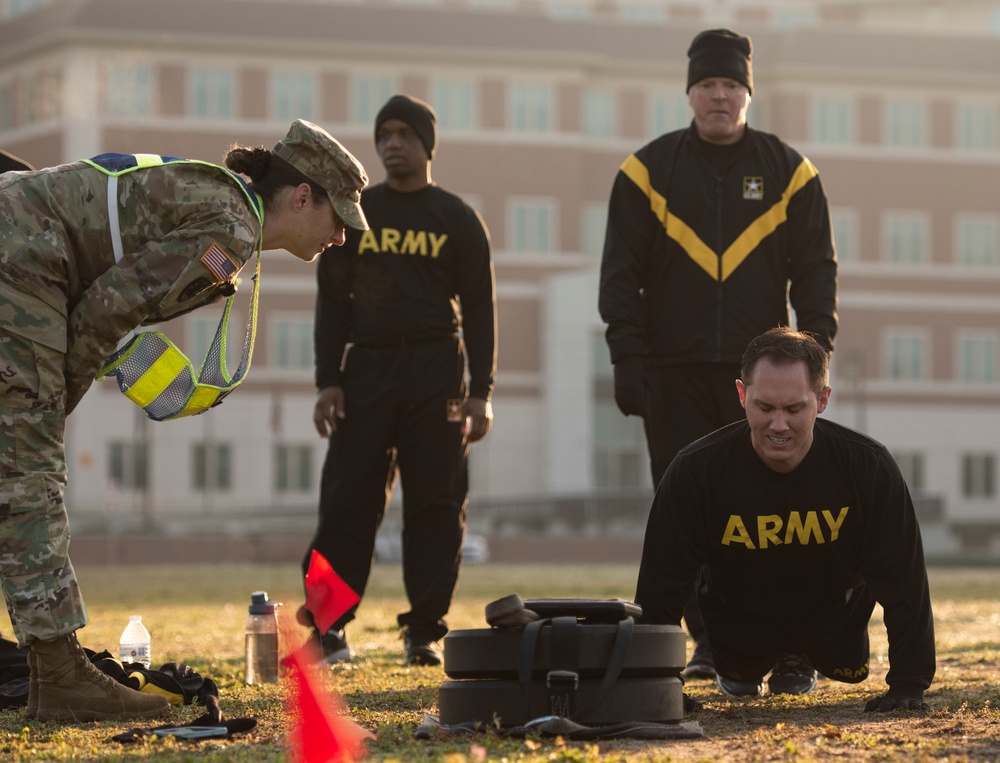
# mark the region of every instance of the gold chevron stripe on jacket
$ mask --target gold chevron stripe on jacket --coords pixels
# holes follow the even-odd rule
[[[622,165],[621,170],[649,199],[650,209],[663,226],[668,236],[677,242],[687,255],[713,279],[725,281],[755,249],[787,219],[787,209],[792,197],[818,174],[814,165],[804,156],[778,201],[752,222],[733,242],[719,258],[716,252],[703,242],[687,224],[669,211],[666,199],[651,185],[648,169],[635,155],[630,155]]]

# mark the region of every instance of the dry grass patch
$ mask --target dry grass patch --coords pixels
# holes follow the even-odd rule
[[[418,742],[412,735],[424,712],[435,712],[438,686],[445,677],[441,669],[403,667],[394,616],[404,607],[398,566],[376,566],[370,589],[348,637],[358,659],[328,671],[324,680],[343,700],[352,720],[378,735],[368,746],[371,760],[388,761],[653,761],[947,761],[951,763],[1000,760],[1000,689],[997,672],[1000,649],[1000,569],[934,569],[931,574],[938,642],[938,675],[927,699],[934,709],[927,715],[899,713],[872,715],[861,712],[865,701],[881,692],[885,671],[886,640],[878,609],[872,624],[872,678],[857,687],[822,680],[812,696],[741,701],[726,700],[710,682],[690,683],[688,692],[703,703],[703,709],[689,716],[704,728],[707,739],[664,743],[629,741],[572,744],[550,739],[510,740],[491,733],[473,739],[440,737]],[[94,649],[114,648],[130,613],[139,613],[152,634],[153,662],[184,661],[219,684],[223,712],[232,717],[254,716],[260,723],[253,733],[230,740],[195,743],[162,739],[132,748],[108,740],[125,726],[106,722],[64,726],[25,721],[19,710],[0,712],[0,761],[224,761],[264,763],[285,761],[283,687],[243,685],[243,622],[251,591],[261,589],[287,605],[280,617],[290,621],[302,597],[297,566],[204,566],[80,570],[92,623],[80,633],[81,642]],[[483,627],[483,604],[515,590],[523,596],[632,597],[636,570],[634,566],[483,566],[465,568],[450,622],[453,628]],[[174,708],[165,722],[184,723],[200,714],[194,707]]]

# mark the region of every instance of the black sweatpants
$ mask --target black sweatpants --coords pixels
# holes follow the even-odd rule
[[[647,415],[643,418],[650,459],[652,480],[655,489],[675,456],[683,447],[723,426],[746,418],[734,383],[741,371],[738,364],[699,363],[691,364],[650,367],[647,381]],[[684,620],[691,635],[700,645],[706,642],[705,631],[694,592],[684,608]]]
[[[786,617],[777,617],[757,611],[739,609],[729,606],[703,589],[699,591],[699,603],[717,672],[724,677],[736,680],[757,683],[767,674],[783,654],[804,655],[819,673],[833,680],[849,683],[859,683],[868,677],[870,655],[868,625],[876,602],[864,585],[853,590],[850,600],[843,605],[829,611],[807,614],[792,612]]]
[[[370,574],[376,534],[384,516],[398,472],[403,492],[402,560],[404,584],[411,610],[398,616],[398,625],[409,629],[417,640],[437,640],[447,633],[446,617],[457,582],[465,530],[468,487],[468,445],[462,434],[462,406],[466,395],[464,346],[457,337],[371,348],[353,346],[348,354],[343,377],[346,416],[331,437],[322,477],[317,532],[302,564],[305,573],[313,548],[327,558],[335,572],[359,595],[364,594]],[[332,626],[338,630],[354,618],[355,607]]]

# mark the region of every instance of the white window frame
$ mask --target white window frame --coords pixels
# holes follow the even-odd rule
[[[224,66],[197,65],[190,68],[189,77],[188,115],[197,120],[233,120],[238,114],[237,91],[238,84],[236,74],[231,68]]]
[[[883,240],[882,245],[883,261],[894,265],[905,266],[921,266],[930,263],[931,219],[929,213],[919,210],[886,210],[882,217],[882,226]]]
[[[589,89],[583,91],[581,95],[581,132],[589,138],[606,139],[615,137],[617,131],[618,111],[616,107],[615,93],[609,89]]]
[[[883,349],[884,379],[906,383],[927,381],[928,376],[929,360],[931,355],[930,336],[925,329],[909,327],[887,327],[883,333]]]
[[[970,499],[994,499],[997,494],[997,459],[995,453],[985,452],[968,452],[961,455],[961,493],[963,498]]]
[[[995,269],[1000,266],[1000,216],[987,214],[961,213],[954,217],[955,255],[955,263],[964,268],[972,268]]]
[[[692,119],[692,114],[688,100],[687,95],[682,92],[673,92],[657,91],[649,94],[647,101],[647,136],[651,139],[664,134],[688,127]],[[683,86],[678,82],[678,88],[683,91]]]
[[[274,368],[290,371],[310,371],[314,366],[314,315],[305,313],[276,313],[269,317],[269,332],[271,336],[271,364]]]
[[[431,104],[436,111],[438,127],[443,130],[468,131],[477,128],[477,119],[478,105],[476,84],[471,78],[435,77],[430,86]]]
[[[601,259],[603,252],[606,235],[608,211],[607,203],[586,203],[581,206],[580,217],[581,230],[580,231],[581,251],[588,258],[596,261]]]
[[[314,72],[302,71],[276,71],[271,74],[271,113],[274,118],[284,121],[292,121],[300,118],[315,122],[319,113],[318,92],[319,94],[318,78]]]
[[[811,128],[810,132],[813,142],[823,145],[836,146],[852,145],[857,142],[856,111],[854,100],[848,95],[820,95],[812,98],[811,111]]]
[[[235,479],[234,471],[236,462],[234,445],[230,442],[213,440],[192,442],[190,451],[191,459],[191,489],[197,493],[207,493],[232,492]]]
[[[1000,106],[994,101],[964,101],[957,104],[954,110],[955,118],[955,148],[962,151],[979,151],[996,152],[1000,146]]]
[[[532,197],[519,196],[508,198],[506,204],[506,250],[514,252],[532,254],[554,254],[558,248],[558,200],[550,197]]]
[[[929,144],[929,109],[924,101],[914,98],[895,97],[886,99],[884,106],[884,142],[887,147],[906,149],[923,148]]]
[[[998,371],[998,358],[1000,358],[1000,332],[983,329],[960,329],[955,336],[955,379],[964,384],[975,384],[996,385],[1000,378]]]
[[[350,117],[353,124],[373,127],[375,119],[379,111],[392,96],[397,92],[394,77],[389,74],[366,74],[354,74],[350,80]]]
[[[550,133],[556,130],[556,114],[557,108],[555,90],[551,84],[542,82],[513,82],[508,89],[508,130],[517,133]]]
[[[857,209],[842,207],[830,207],[830,213],[831,225],[838,262],[854,263],[860,261],[860,216]]]
[[[147,117],[153,114],[154,75],[152,66],[145,64],[134,64],[112,63],[107,70],[105,76],[107,112],[111,117]]]
[[[311,444],[296,442],[276,443],[273,450],[274,468],[274,491],[278,494],[286,495],[291,494],[303,494],[311,492],[316,482],[314,448]]]

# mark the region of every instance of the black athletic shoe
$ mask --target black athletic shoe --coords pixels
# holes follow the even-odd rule
[[[353,655],[346,641],[344,631],[332,631],[321,637],[317,629],[313,628],[308,639],[294,654],[302,658],[305,663],[317,665],[318,667],[352,661]],[[281,664],[286,668],[290,664],[292,655],[288,655],[281,660]]]
[[[685,680],[704,679],[710,680],[716,678],[716,672],[711,648],[706,644],[698,643],[690,661],[684,669],[681,674]]]
[[[338,631],[330,631],[322,637],[321,641],[322,645],[322,658],[319,663],[321,665],[330,665],[339,663],[350,662],[353,658],[353,654],[346,640],[346,636],[344,630]]]
[[[411,635],[409,631],[404,631],[403,636],[406,654],[405,659],[405,665],[434,666],[442,664],[443,658],[441,652],[431,641]]]
[[[757,698],[762,697],[765,692],[763,680],[755,683],[741,681],[725,678],[718,674],[716,677],[717,684],[722,692],[729,697],[740,699]]]
[[[773,668],[768,681],[768,688],[772,694],[804,695],[810,693],[815,688],[817,681],[817,674],[807,659],[799,655],[783,654]]]

